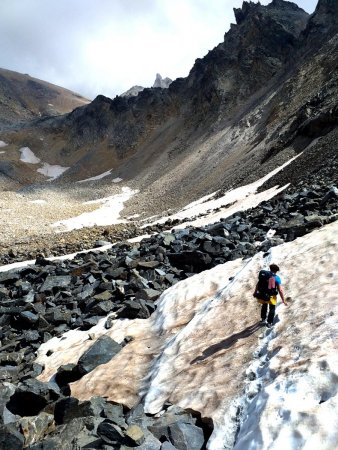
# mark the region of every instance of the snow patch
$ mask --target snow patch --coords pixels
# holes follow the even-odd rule
[[[24,147],[19,150],[21,154],[20,161],[30,164],[42,164],[42,166],[36,171],[49,178],[48,182],[54,180],[57,178],[64,172],[70,168],[68,167],[63,167],[59,165],[52,165],[48,163],[42,162],[40,158],[36,157],[35,155],[29,147]]]
[[[1,154],[7,153],[4,151],[0,151],[0,155]]]
[[[1,140],[0,141],[0,148],[6,147],[8,144]]]
[[[46,202],[48,201],[38,199],[36,200],[29,201],[29,203],[36,204],[40,205],[48,203]]]
[[[116,179],[115,177],[112,181],[114,182],[112,183],[118,183],[122,181],[123,181],[123,179],[118,177]]]
[[[63,167],[59,165],[51,165],[48,163],[43,163],[43,166],[36,171],[47,177],[49,177],[49,181],[55,180],[57,178],[61,175],[67,170],[70,168],[68,167]]]
[[[125,202],[139,191],[133,190],[127,187],[122,187],[122,192],[118,194],[101,199],[85,202],[85,204],[102,204],[101,207],[91,212],[84,213],[76,217],[65,220],[59,221],[51,225],[57,232],[68,231],[97,225],[102,226],[127,222],[124,220],[120,219],[120,213],[123,209],[124,202]]]
[[[42,161],[37,157],[36,157],[29,147],[23,147],[19,149],[19,151],[21,154],[20,161],[30,164],[38,164]]]
[[[99,175],[82,180],[77,181],[77,183],[83,183],[85,182],[98,180],[110,175],[113,169],[110,169],[110,170],[103,173]]]
[[[186,220],[185,222],[175,226],[175,229],[185,228],[188,226],[196,226],[194,227],[204,226],[213,223],[229,216],[238,211],[243,211],[254,207],[263,201],[268,200],[285,189],[289,185],[286,185],[280,188],[276,187],[272,188],[258,194],[257,189],[273,176],[280,171],[294,160],[300,156],[300,153],[279,167],[257,181],[253,183],[229,191],[222,197],[215,199],[216,192],[203,197],[200,199],[189,204],[177,213],[146,224],[142,226],[143,228],[154,225],[164,223],[168,220]],[[197,218],[200,214],[204,217]],[[220,211],[214,212],[219,209]]]

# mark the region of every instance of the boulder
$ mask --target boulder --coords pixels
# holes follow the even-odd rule
[[[58,399],[61,393],[52,385],[48,383],[44,383],[34,379],[28,379],[18,385],[13,395],[11,396],[9,401],[6,405],[7,409],[14,414],[22,416],[33,416],[38,414],[45,408],[47,404]]]
[[[77,364],[80,373],[84,375],[91,371],[99,365],[107,363],[109,361],[121,350],[122,346],[109,337],[104,335],[99,337],[96,341],[80,358]]]
[[[55,294],[55,287],[58,291],[60,287],[61,288],[68,287],[71,283],[71,279],[73,278],[69,275],[59,276],[55,276],[49,275],[44,282],[40,289],[40,292],[53,291]]]
[[[136,295],[137,298],[141,298],[146,300],[155,301],[161,294],[161,292],[157,290],[149,288],[145,288],[147,289],[142,289],[137,292]]]
[[[195,425],[179,421],[166,426],[156,425],[150,426],[149,429],[154,435],[156,437],[163,442],[164,437],[168,441],[178,450],[202,450],[205,444],[203,430]]]
[[[129,426],[125,432],[126,442],[126,444],[132,446],[132,447],[139,446],[143,444],[145,440],[145,435],[143,430],[139,426],[134,424],[134,425]]]
[[[36,442],[41,440],[44,436],[50,433],[55,430],[55,424],[53,415],[42,412],[37,416],[29,417],[25,417],[21,418],[18,422],[22,433],[24,437],[24,447],[28,446]]]
[[[204,270],[211,268],[212,264],[212,258],[206,253],[199,251],[183,251],[179,253],[168,253],[167,255],[169,260],[171,264],[180,269],[189,270],[193,272],[198,273]]]
[[[29,311],[21,311],[19,314],[19,318],[28,326],[33,326],[38,322],[39,318],[39,316]]]
[[[106,419],[98,425],[97,433],[104,442],[111,445],[117,444],[121,444],[125,443],[125,437],[120,427],[119,427],[107,419]]]
[[[14,424],[9,424],[0,426],[0,450],[22,450],[24,446],[24,436],[17,429]]]
[[[103,409],[101,414],[103,417],[108,419],[113,423],[117,425],[122,429],[126,429],[127,428],[127,424],[124,417],[123,410],[123,406],[119,404],[109,403],[111,402],[105,402],[103,406]]]
[[[105,399],[98,397],[94,397],[87,401],[80,402],[79,400],[73,397],[69,397],[58,400],[55,404],[54,412],[55,422],[58,424],[63,424],[71,422],[72,420],[76,418],[93,416],[94,417],[99,417],[104,408],[105,404]]]

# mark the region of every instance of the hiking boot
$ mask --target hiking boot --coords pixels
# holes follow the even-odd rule
[[[261,319],[260,322],[261,325],[265,325],[266,323],[266,319]]]
[[[273,324],[272,323],[268,323],[267,321],[266,326],[268,328],[272,328],[273,326]]]

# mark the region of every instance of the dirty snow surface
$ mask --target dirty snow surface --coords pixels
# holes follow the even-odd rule
[[[1,140],[0,141],[0,148],[6,147],[8,144]]]
[[[105,177],[110,175],[113,169],[110,169],[110,170],[96,176],[92,177],[82,180],[77,181],[77,183],[82,183],[86,182],[99,180]]]
[[[51,226],[57,231],[68,231],[85,227],[99,225],[103,226],[113,224],[121,223],[124,221],[120,218],[120,214],[123,209],[124,202],[125,202],[133,195],[138,192],[122,186],[121,193],[115,195],[84,203],[89,205],[96,204],[101,204],[101,206],[93,211],[84,213],[76,217],[61,221],[56,222]]]
[[[42,167],[36,170],[38,172],[47,177],[49,177],[49,180],[53,180],[57,178],[62,175],[65,171],[69,169],[69,167],[63,167],[59,165],[51,165],[47,163],[43,163]]]
[[[72,395],[84,400],[97,395],[132,406],[143,397],[147,413],[158,413],[167,400],[182,407],[200,411],[203,417],[213,418],[215,428],[208,444],[208,450],[234,449],[239,450],[280,450],[284,449],[331,450],[337,448],[338,436],[337,425],[338,397],[337,307],[338,275],[338,221],[294,241],[271,249],[271,254],[264,259],[261,253],[251,259],[231,261],[182,281],[164,292],[158,300],[158,308],[148,320],[114,320],[112,328],[105,330],[105,319],[88,331],[71,330],[61,338],[53,338],[39,348],[37,361],[46,367],[39,379],[50,380],[61,364],[76,363],[81,354],[92,345],[89,335],[94,339],[105,333],[120,343],[127,335],[135,338],[109,362],[98,367],[78,381],[71,384]],[[258,271],[272,261],[282,266],[281,275],[290,306],[278,305],[276,323],[272,330],[259,325],[259,307],[252,295]]]

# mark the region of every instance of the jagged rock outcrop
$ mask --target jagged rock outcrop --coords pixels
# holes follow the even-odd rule
[[[164,89],[168,88],[172,81],[171,79],[167,77],[163,79],[161,75],[157,73],[156,78],[152,87],[155,88],[160,88]],[[125,92],[120,95],[122,97],[132,97],[136,96],[142,91],[146,88],[145,87],[137,85],[135,85]]]

